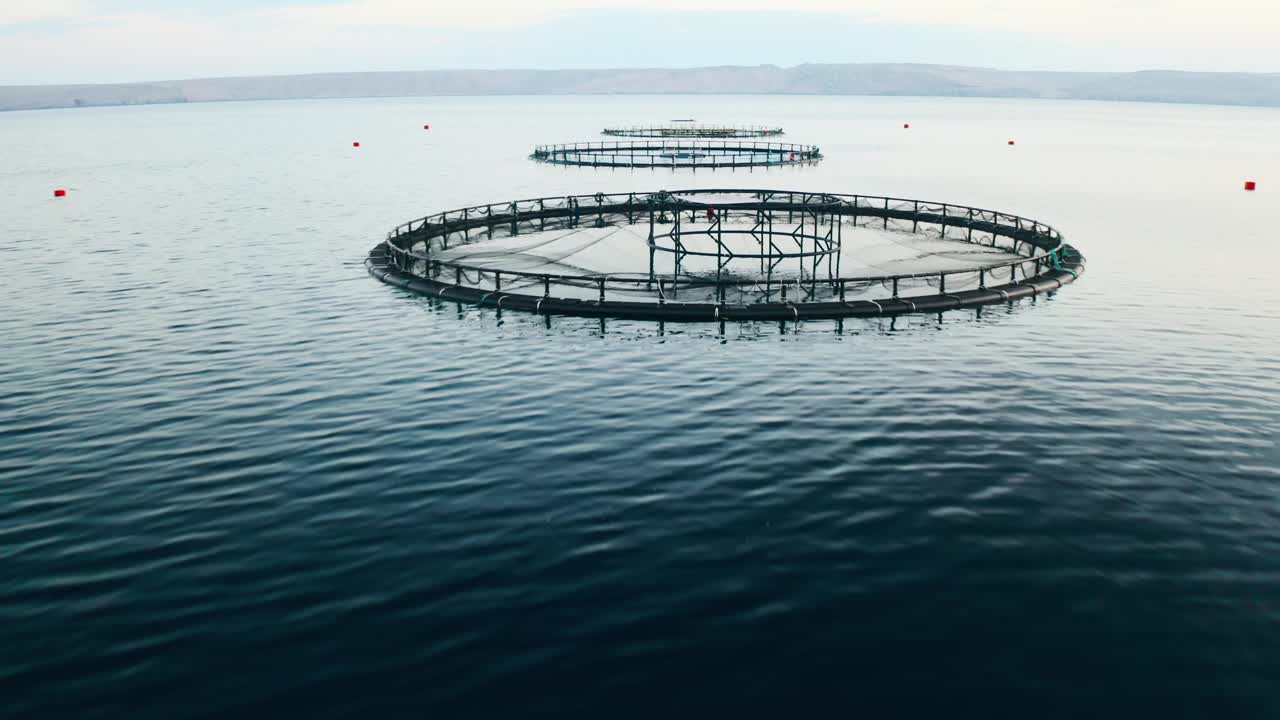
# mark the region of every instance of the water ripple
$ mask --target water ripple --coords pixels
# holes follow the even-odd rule
[[[418,136],[398,140],[393,126],[425,112],[521,147],[605,124],[587,100],[461,98],[118,109],[0,116],[0,131],[53,139],[41,117],[96,125],[0,172],[0,206],[7,220],[0,305],[0,685],[5,717],[222,717],[238,713],[312,717],[648,714],[906,714],[933,698],[966,698],[996,708],[1025,695],[1027,716],[1095,714],[1266,717],[1280,699],[1273,685],[1280,656],[1280,381],[1280,295],[1268,272],[1276,194],[1243,199],[1214,180],[1279,158],[1268,129],[1247,109],[1157,108],[1172,121],[1154,132],[1112,105],[808,98],[779,103],[773,119],[821,143],[830,160],[815,169],[731,179],[811,189],[920,195],[1023,212],[1066,228],[1091,259],[1089,275],[1062,293],[970,314],[794,325],[681,326],[539,318],[443,304],[385,287],[365,276],[360,259],[387,225],[436,209],[541,193],[647,189],[692,178],[544,169],[502,149]],[[995,111],[1068,145],[991,158],[977,148]],[[900,113],[900,102],[953,125],[947,138],[880,136],[877,123]],[[359,157],[330,150],[354,123],[384,136]],[[1191,168],[1135,188],[1129,169],[1177,158]],[[593,99],[618,111],[688,113],[665,99]],[[82,188],[64,204],[46,199],[47,167],[58,166]],[[1258,142],[1199,155],[1225,126]],[[715,107],[756,117],[757,101],[725,97]],[[246,151],[248,135],[274,150]]]

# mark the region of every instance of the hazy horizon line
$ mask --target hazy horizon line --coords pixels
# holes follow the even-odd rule
[[[350,75],[378,75],[443,72],[472,73],[523,73],[683,71],[766,68],[789,70],[807,67],[904,67],[970,70],[1016,74],[1099,75],[1135,75],[1147,73],[1172,73],[1192,75],[1280,77],[1280,71],[1214,70],[1199,70],[1170,67],[1149,67],[1133,70],[1013,69],[990,65],[972,65],[960,63],[935,63],[900,61],[868,61],[864,62],[806,62],[794,64],[763,63],[755,64],[730,63],[701,65],[580,67],[567,66],[550,68],[528,67],[504,67],[492,68],[468,66],[366,70],[338,70],[283,73],[207,75],[114,81],[0,84],[0,88],[100,87],[225,80],[243,80]]]
[[[1014,71],[972,66],[917,63],[806,63],[788,67],[774,64],[748,65],[711,65],[682,68],[520,69],[457,69],[360,71],[212,77],[115,83],[0,86],[0,111],[230,101],[396,97],[554,95],[799,95],[826,96],[961,97],[1094,100],[1218,105],[1280,107],[1280,73],[1182,71],[1153,69],[1126,72],[1029,70]]]

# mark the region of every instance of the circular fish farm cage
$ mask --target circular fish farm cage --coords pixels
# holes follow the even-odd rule
[[[621,168],[691,168],[697,169],[747,168],[810,164],[820,161],[823,156],[817,146],[753,141],[640,141],[557,144],[537,146],[530,158],[542,162],[561,165]]]
[[[606,128],[601,133],[611,136],[641,138],[727,139],[732,138],[754,138],[779,136],[783,134],[783,128],[774,126],[743,126],[673,124],[657,126],[641,126]]]
[[[789,191],[708,189],[667,192],[581,195],[516,201],[444,211],[397,227],[367,256],[366,267],[380,281],[431,297],[485,307],[552,315],[667,321],[791,321],[931,313],[1000,303],[1054,291],[1076,280],[1084,270],[1084,259],[1055,229],[1035,221],[993,210],[886,197]]]

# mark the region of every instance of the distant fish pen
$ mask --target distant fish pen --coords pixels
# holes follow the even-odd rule
[[[530,156],[534,160],[552,164],[599,167],[628,168],[692,168],[697,169],[746,168],[810,164],[820,161],[823,156],[817,146],[773,142],[659,141],[647,141],[578,143],[547,145],[538,145]]]
[[[539,198],[449,210],[398,226],[367,256],[366,267],[380,281],[431,297],[492,308],[551,315],[666,321],[791,321],[931,313],[1001,303],[1054,291],[1076,280],[1084,270],[1084,258],[1054,229],[1036,221],[993,210],[888,197],[788,191],[707,189]]]
[[[674,124],[659,126],[642,126],[605,128],[601,133],[612,136],[639,138],[676,138],[699,139],[753,138],[778,136],[783,134],[783,128],[774,126],[741,126]],[[689,121],[676,120],[672,123],[685,123]]]

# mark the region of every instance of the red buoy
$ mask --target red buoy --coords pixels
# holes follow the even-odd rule
[[[904,124],[903,128],[905,129],[909,129],[910,128],[910,124],[908,123],[909,124]]]
[[[1009,146],[1013,146],[1016,144],[1014,140],[1009,140],[1008,143]]]
[[[67,191],[64,189],[54,189],[54,197],[64,197],[67,195]]]
[[[428,124],[424,124],[424,130],[428,130],[430,129],[430,125]]]
[[[797,155],[793,152],[791,152],[790,155],[790,160],[795,160],[796,156]]]
[[[361,146],[360,142],[357,141],[352,143],[352,146],[358,148]]]
[[[1257,187],[1257,183],[1254,181],[1246,181],[1244,190],[1249,191],[1256,191]]]

